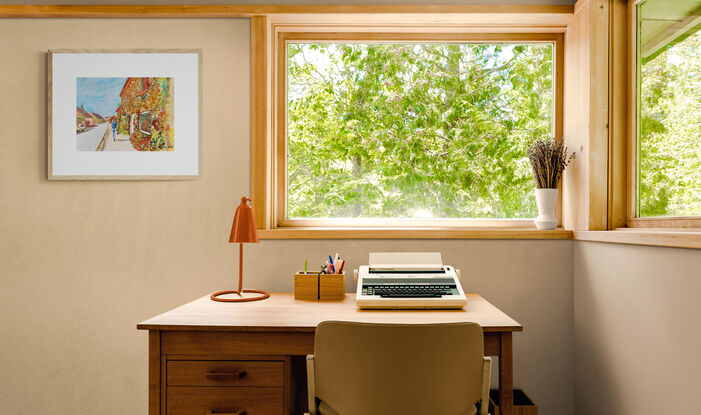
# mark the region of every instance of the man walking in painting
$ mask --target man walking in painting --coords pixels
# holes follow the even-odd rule
[[[113,118],[112,125],[111,123],[112,129],[112,135],[113,141],[116,141],[117,131],[117,123],[116,118]]]

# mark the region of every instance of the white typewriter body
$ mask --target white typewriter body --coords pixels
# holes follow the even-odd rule
[[[357,283],[356,302],[359,308],[364,309],[461,309],[467,304],[467,299],[461,286],[458,273],[452,266],[442,265],[441,253],[370,253],[369,260],[369,265],[360,267],[357,271]]]

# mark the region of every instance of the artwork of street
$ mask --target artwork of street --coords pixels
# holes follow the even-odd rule
[[[174,151],[173,111],[173,79],[152,77],[106,78],[84,78],[77,78],[76,133],[78,151]]]

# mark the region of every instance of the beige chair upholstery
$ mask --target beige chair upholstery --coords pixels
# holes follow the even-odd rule
[[[307,357],[309,407],[311,415],[410,415],[414,414],[471,415],[478,413],[475,405],[479,401],[488,402],[491,359],[483,357],[483,334],[480,326],[473,323],[412,325],[408,324],[374,324],[326,321],[317,326],[315,340],[315,355]],[[482,414],[487,414],[487,405],[483,405]]]

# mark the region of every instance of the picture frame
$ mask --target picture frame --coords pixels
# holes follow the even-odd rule
[[[47,78],[47,180],[172,180],[193,179],[199,176],[201,150],[201,68],[202,54],[200,49],[59,49],[48,51]]]

